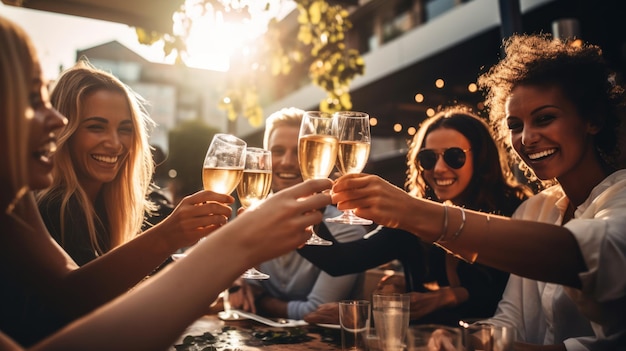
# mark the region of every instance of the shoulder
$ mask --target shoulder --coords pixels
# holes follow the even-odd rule
[[[555,185],[546,189],[524,201],[517,209],[513,215],[514,218],[519,219],[526,219],[542,221],[554,223],[560,212],[559,208],[565,205],[563,202],[565,195],[560,185]]]

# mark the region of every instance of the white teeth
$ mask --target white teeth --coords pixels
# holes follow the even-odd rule
[[[92,159],[93,157],[95,160],[107,163],[111,163],[112,164],[117,162],[118,158],[117,156],[113,156],[97,155],[92,155]]]
[[[55,153],[57,149],[57,145],[56,142],[52,141],[50,141],[46,146],[48,150],[48,153],[51,154]]]
[[[57,148],[56,142],[52,141],[50,141],[44,145],[39,149],[35,152],[35,156],[47,162],[52,155],[56,152]]]
[[[437,179],[435,181],[438,186],[447,186],[452,184],[453,182],[454,184],[454,179]]]
[[[556,149],[548,149],[550,150],[546,150],[539,152],[531,154],[528,154],[529,159],[534,160],[541,158],[546,157],[556,152]]]
[[[292,179],[293,179],[298,177],[298,174],[292,173],[276,173],[276,174],[279,178]]]

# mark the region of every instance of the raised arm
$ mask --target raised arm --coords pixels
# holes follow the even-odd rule
[[[69,263],[67,257],[60,257],[57,252],[51,252],[50,256],[59,256],[54,262],[58,262],[59,266],[74,267],[61,279],[57,279],[55,284],[49,285],[37,279],[32,279],[28,276],[23,277],[30,284],[39,285],[39,289],[47,291],[47,302],[69,317],[79,316],[127,291],[149,274],[179,248],[193,245],[201,238],[218,228],[226,222],[232,211],[228,204],[234,200],[231,196],[205,191],[201,191],[184,199],[176,208],[173,213],[160,223],[144,232],[129,242],[116,248],[75,270],[74,262]],[[29,250],[37,244],[23,242],[21,252]],[[71,246],[67,248],[72,255],[78,254]],[[54,235],[59,241],[60,234],[56,231]],[[25,238],[13,238],[18,241]],[[37,235],[46,231],[40,230]]]
[[[305,242],[311,233],[305,229],[310,225],[319,222],[323,216],[315,209],[329,204],[329,197],[319,192],[329,188],[330,180],[315,180],[306,182],[281,192],[257,207],[248,211],[201,242],[183,259],[169,266],[155,276],[129,293],[104,306],[93,313],[73,323],[52,337],[32,348],[34,350],[147,350],[164,349],[173,343],[188,325],[202,314],[217,295],[249,267],[294,249]],[[258,231],[263,231],[267,235],[259,236]]]
[[[578,275],[585,270],[586,266],[576,240],[570,231],[566,228],[555,225],[530,221],[512,220],[508,218],[481,213],[464,209],[466,219],[462,230],[454,240],[450,240],[445,244],[447,248],[463,257],[471,259],[477,254],[477,261],[486,265],[532,279],[557,283],[580,288],[581,282]],[[333,187],[333,201],[341,209],[354,208],[357,215],[394,228],[400,228],[411,232],[427,242],[433,242],[441,238],[444,227],[444,205],[435,202],[413,197],[378,176],[360,174],[342,176]],[[462,222],[462,211],[458,208],[449,207],[446,235],[447,239],[455,235]]]
[[[424,274],[423,251],[419,238],[405,231],[386,227],[378,227],[375,234],[363,239],[341,243],[335,241],[332,246],[305,246],[297,250],[301,255],[327,273],[333,276],[362,272],[368,270],[397,259],[401,262],[404,268],[407,282],[407,289],[412,291],[420,288],[413,283],[419,283]],[[325,230],[320,229],[315,231],[321,236],[328,240],[332,240]]]

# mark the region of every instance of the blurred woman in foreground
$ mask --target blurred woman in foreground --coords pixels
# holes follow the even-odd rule
[[[306,182],[280,193],[226,225],[195,246],[186,258],[172,265],[126,294],[105,305],[34,346],[31,350],[148,350],[165,349],[171,345],[187,326],[202,314],[217,295],[249,267],[294,249],[305,242],[311,233],[305,228],[320,221],[322,216],[316,209],[330,204],[329,196],[320,192],[331,187],[330,179]],[[56,134],[67,121],[51,107],[38,59],[31,40],[21,28],[7,19],[0,17],[0,162],[3,166],[0,175],[0,279],[41,294],[43,301],[68,308],[91,298],[85,291],[99,284],[108,274],[106,265],[97,265],[98,259],[80,268],[51,238],[43,223],[31,191],[45,188],[51,185],[52,156],[56,148]],[[0,350],[21,350],[19,346],[4,333],[0,333]],[[120,291],[102,292],[103,300],[113,299]],[[259,229],[268,235],[258,236]]]

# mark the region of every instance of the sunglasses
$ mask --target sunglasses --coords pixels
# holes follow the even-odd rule
[[[423,149],[418,152],[417,159],[419,163],[424,170],[431,170],[434,168],[437,161],[440,155],[443,156],[443,159],[448,166],[454,169],[458,169],[464,166],[466,159],[466,153],[472,149],[467,149],[465,150],[458,147],[452,147],[447,149],[442,152],[438,153],[431,149]]]

